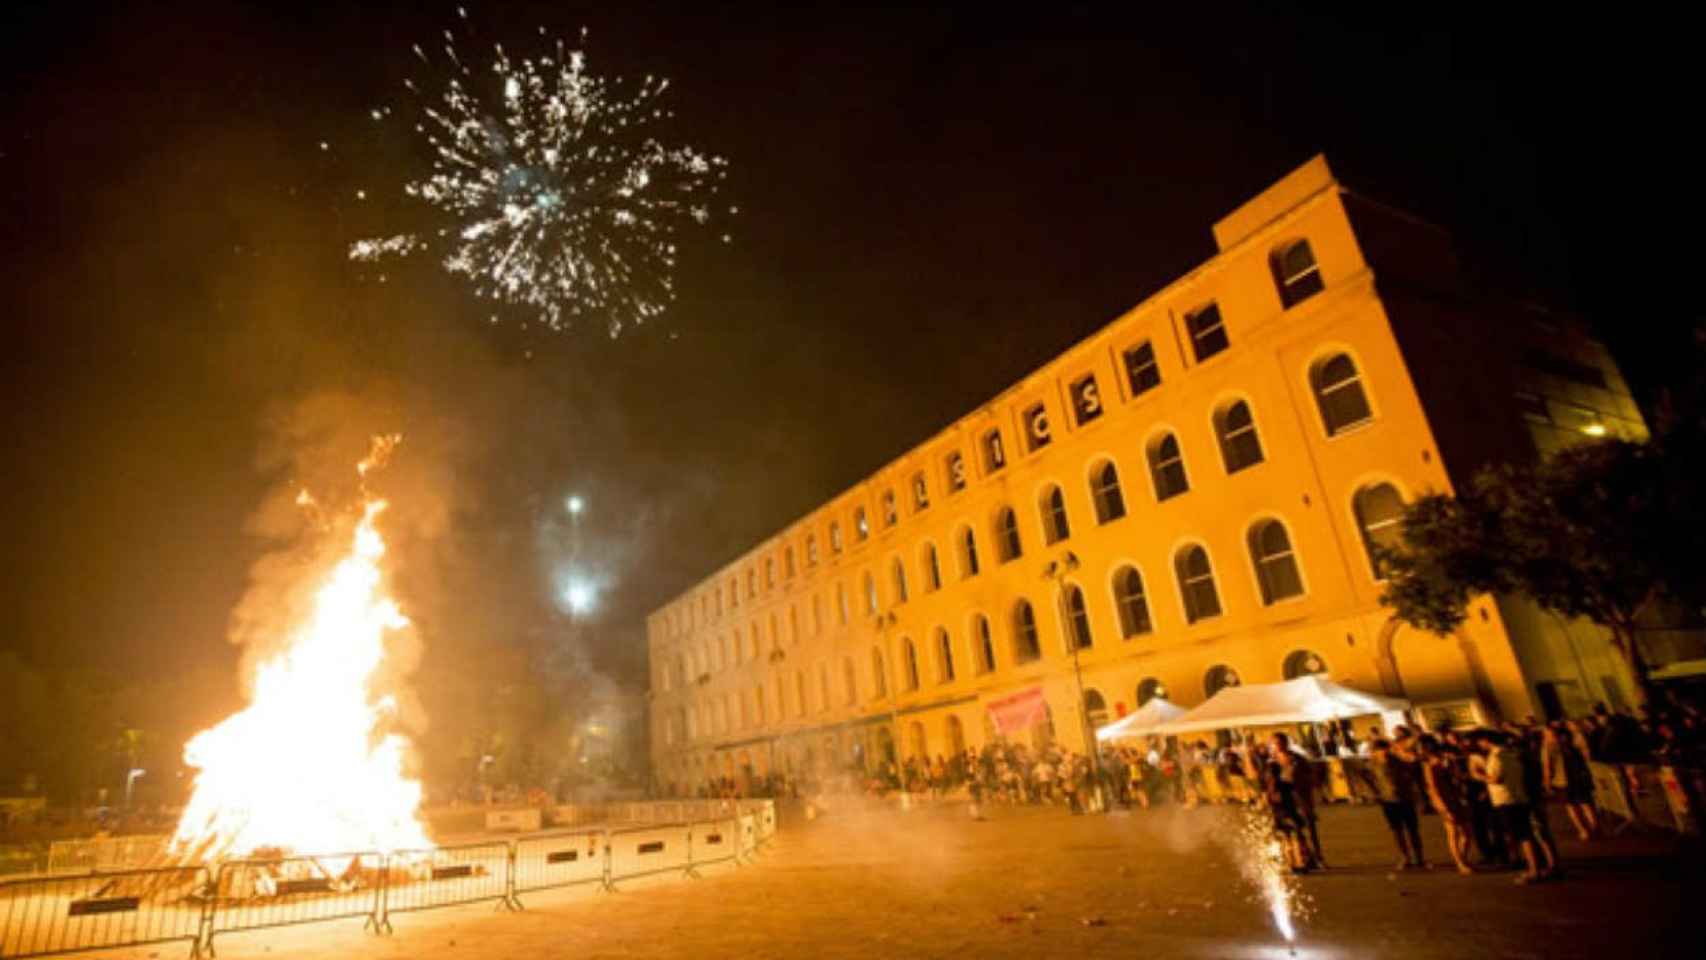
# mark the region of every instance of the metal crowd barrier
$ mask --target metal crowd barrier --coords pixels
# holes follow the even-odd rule
[[[513,908],[511,897],[511,871],[514,851],[508,841],[497,841],[424,850],[395,852],[389,856],[386,880],[382,887],[378,925],[383,932],[391,932],[390,914],[418,911],[437,907],[495,901],[502,907]]]
[[[0,882],[0,958],[37,957],[119,947],[142,946],[181,941],[191,943],[192,957],[200,954],[204,908],[200,902],[189,902],[185,899],[208,886],[209,874],[205,867],[168,868]]]
[[[688,847],[689,873],[696,877],[695,867],[719,863],[737,861],[741,855],[740,850],[739,824],[737,820],[725,819],[692,821],[688,827]]]
[[[220,935],[359,917],[374,933],[391,933],[390,915],[484,901],[519,910],[521,893],[584,885],[614,892],[616,882],[670,873],[697,876],[697,867],[749,860],[776,831],[773,801],[629,804],[606,812],[651,822],[665,812],[695,816],[691,820],[574,830],[428,850],[246,858],[218,864],[0,881],[0,960],[179,942],[190,943],[192,957],[215,956],[215,941]]]
[[[511,903],[520,907],[519,895],[526,892],[593,884],[608,890],[606,829],[557,832],[515,840],[510,889]]]
[[[370,852],[334,855],[257,858],[224,862],[218,867],[212,888],[206,892],[202,943],[213,956],[216,936],[222,934],[343,919],[364,918],[364,928],[378,931],[382,926],[383,891],[389,869],[384,854]]]
[[[607,887],[614,890],[615,881],[639,878],[675,872],[686,874],[691,871],[691,834],[687,824],[673,823],[631,827],[607,832]]]

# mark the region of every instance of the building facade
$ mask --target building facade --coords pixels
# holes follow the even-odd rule
[[[1483,305],[1465,293],[1448,239],[1436,228],[1346,191],[1318,156],[1214,225],[1219,254],[963,418],[702,581],[649,617],[652,760],[660,786],[692,787],[711,777],[848,769],[893,755],[945,754],[994,737],[988,704],[1039,687],[1049,709],[1033,734],[1083,750],[1086,730],[1160,695],[1189,708],[1225,686],[1325,672],[1343,684],[1408,697],[1432,723],[1534,714],[1553,701],[1621,698],[1622,668],[1593,630],[1575,638],[1518,602],[1481,598],[1458,633],[1441,637],[1396,624],[1377,601],[1383,584],[1369,546],[1394,540],[1403,503],[1425,492],[1451,492],[1484,463],[1526,457],[1578,436],[1645,435],[1640,416],[1604,350],[1570,326],[1533,310]]]

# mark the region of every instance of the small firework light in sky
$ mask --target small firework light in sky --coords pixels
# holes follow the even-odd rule
[[[440,65],[417,44],[415,53],[427,67],[443,66],[445,76],[433,82],[408,81],[407,87],[421,98],[414,129],[430,149],[432,167],[402,184],[407,197],[425,203],[437,225],[427,231],[359,240],[349,247],[352,260],[370,261],[431,251],[451,274],[465,278],[479,296],[534,312],[551,330],[564,330],[580,319],[602,322],[610,336],[660,315],[672,299],[679,230],[708,223],[726,161],[688,146],[667,146],[657,135],[673,115],[660,104],[669,82],[649,76],[634,85],[590,72],[583,51],[566,49],[560,40],[536,56],[516,56],[497,45],[488,64],[476,66],[458,54],[451,31],[445,31]],[[373,117],[384,122],[390,110],[374,110]]]

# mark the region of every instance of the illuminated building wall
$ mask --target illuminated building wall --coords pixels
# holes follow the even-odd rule
[[[1583,680],[1584,697],[1603,698],[1593,684],[1620,674],[1600,648],[1566,656],[1545,623],[1508,603],[1479,600],[1461,633],[1446,638],[1395,625],[1376,600],[1381,588],[1366,543],[1395,536],[1395,510],[1423,491],[1450,491],[1486,461],[1528,457],[1566,437],[1601,432],[1644,435],[1640,416],[1604,350],[1562,323],[1526,308],[1480,304],[1464,292],[1448,239],[1435,228],[1346,191],[1317,157],[1214,225],[1219,254],[947,428],[710,576],[649,618],[652,758],[660,784],[686,784],[743,770],[842,768],[883,756],[892,736],[902,756],[980,745],[990,736],[986,703],[1040,685],[1050,707],[1054,737],[1076,750],[1083,746],[1070,644],[1077,642],[1090,721],[1100,724],[1160,693],[1188,708],[1225,683],[1271,682],[1318,670],[1355,687],[1407,696],[1435,720],[1536,714],[1536,684]]]

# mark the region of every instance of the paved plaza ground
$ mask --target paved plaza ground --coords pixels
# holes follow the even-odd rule
[[[625,884],[620,893],[546,893],[527,896],[525,913],[495,913],[489,905],[399,916],[389,938],[365,934],[359,921],[232,935],[217,943],[220,960],[286,957],[459,960],[498,958],[810,958],[1168,957],[1259,958],[1288,955],[1215,836],[1229,830],[1230,811],[1163,809],[1074,817],[1059,809],[992,808],[988,821],[970,822],[963,805],[920,806],[908,812],[847,800],[808,822],[797,805],[784,807],[780,833],[754,866],[713,868],[700,880],[670,878]],[[1568,874],[1562,881],[1516,888],[1507,872],[1461,877],[1449,870],[1393,874],[1391,843],[1376,808],[1331,808],[1322,815],[1323,842],[1331,869],[1300,881],[1312,905],[1300,922],[1300,958],[1586,958],[1696,956],[1699,938],[1683,915],[1701,902],[1700,854],[1659,835],[1627,835],[1591,846],[1560,837]],[[98,954],[130,960],[187,956],[187,947],[172,946]],[[1444,856],[1440,828],[1432,817],[1423,820],[1431,857]]]

